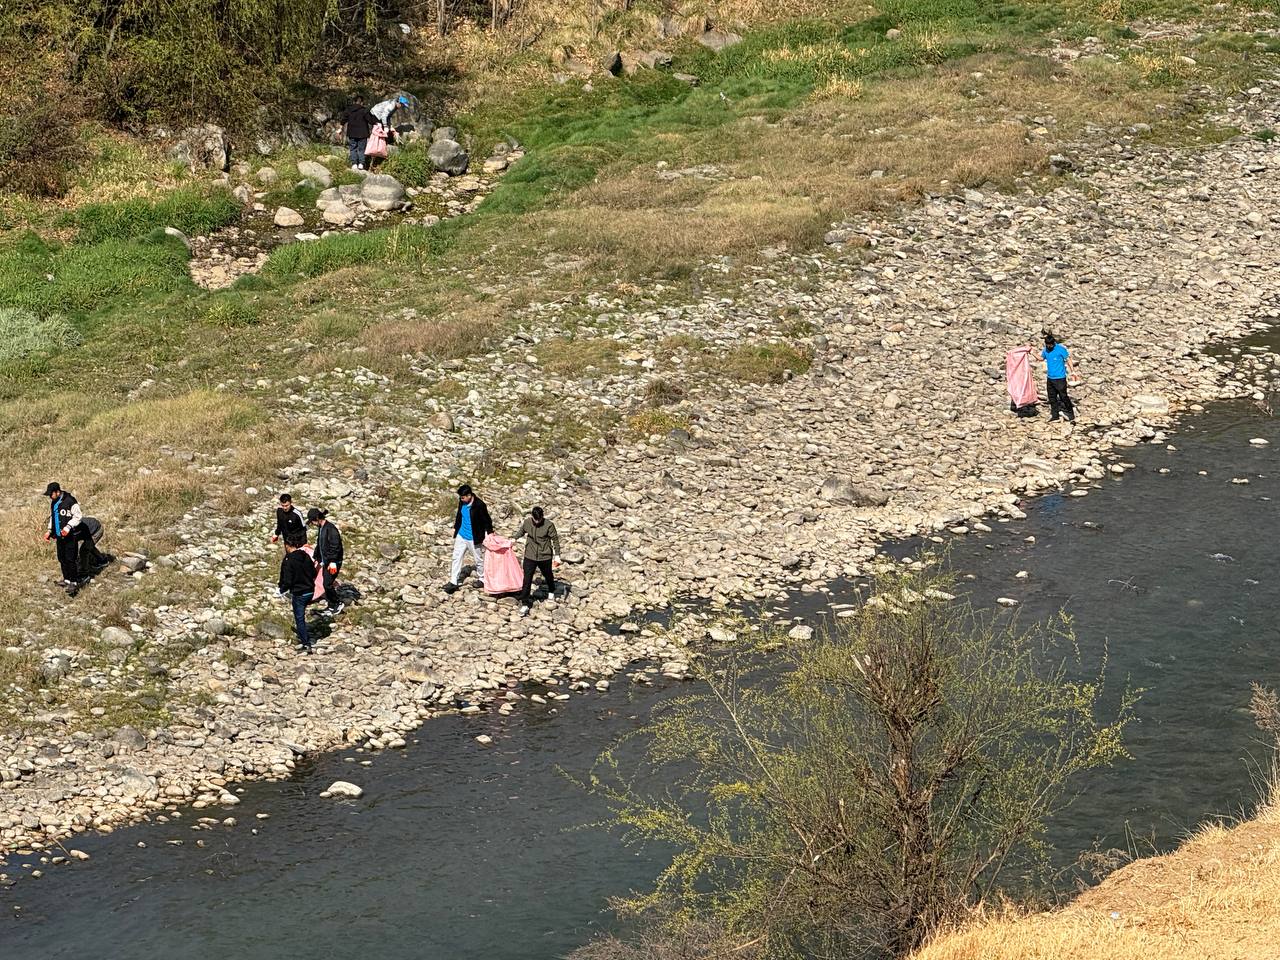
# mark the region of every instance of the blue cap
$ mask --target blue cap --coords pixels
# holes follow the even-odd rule
[[[404,96],[402,95],[398,97],[398,103],[405,106],[409,106],[409,100]]]

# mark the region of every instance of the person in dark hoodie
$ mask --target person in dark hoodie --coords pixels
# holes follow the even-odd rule
[[[314,644],[309,635],[306,619],[306,608],[314,598],[316,563],[305,549],[306,540],[305,533],[294,531],[285,536],[285,554],[282,560],[278,586],[280,595],[290,599],[300,651],[310,654],[314,651]]]
[[[482,587],[484,562],[483,542],[486,536],[494,531],[487,505],[474,493],[469,485],[463,484],[457,490],[459,502],[453,527],[454,535],[454,546],[449,580],[444,587],[446,593],[454,593],[459,586],[463,561],[466,553],[470,552],[475,565],[476,585]]]
[[[308,524],[316,526],[317,534],[314,555],[316,561],[323,569],[323,583],[327,605],[323,613],[331,617],[341,613],[345,608],[345,604],[339,601],[336,584],[336,578],[341,569],[343,561],[343,545],[340,531],[332,522],[328,521],[326,512],[313,507],[308,512],[306,519]]]
[[[45,496],[50,502],[50,519],[45,539],[56,541],[57,555],[64,586],[73,591],[79,585],[79,555],[81,543],[90,535],[83,521],[82,511],[75,497],[61,488],[59,482],[51,482],[46,486]]]
[[[350,163],[353,170],[366,170],[365,150],[371,132],[378,119],[366,106],[362,96],[357,95],[343,117],[343,125],[348,146]]]
[[[305,545],[307,537],[305,519],[300,509],[294,505],[290,493],[280,493],[278,506],[276,510],[276,524],[271,539],[271,543],[276,543],[283,537],[287,543],[290,535],[295,533],[301,536]]]
[[[519,600],[521,617],[529,613],[532,600],[531,591],[535,571],[541,571],[549,595],[554,597],[556,593],[556,583],[553,570],[559,565],[560,541],[554,522],[546,520],[542,506],[535,506],[512,535],[512,541],[526,538],[523,562],[523,584]]]

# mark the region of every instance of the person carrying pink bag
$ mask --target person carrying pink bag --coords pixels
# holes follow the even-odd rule
[[[525,554],[523,561],[523,575],[520,598],[520,614],[525,617],[530,611],[532,599],[531,592],[534,573],[540,570],[547,585],[548,596],[554,597],[556,593],[556,583],[553,570],[559,566],[560,540],[554,523],[546,519],[542,507],[536,505],[513,534],[512,540],[526,538]]]

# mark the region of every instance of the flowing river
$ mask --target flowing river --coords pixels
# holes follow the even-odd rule
[[[564,773],[583,774],[597,754],[681,686],[635,687],[618,677],[611,692],[578,695],[554,708],[527,703],[506,718],[493,713],[437,719],[421,728],[404,751],[319,757],[286,782],[246,784],[233,826],[192,831],[203,810],[75,841],[91,860],[43,868],[43,878],[29,878],[33,857],[12,856],[0,870],[23,879],[0,896],[0,956],[7,960],[156,958],[264,960],[366,956],[380,960],[548,960],[562,956],[613,922],[605,901],[654,878],[658,854],[626,848],[609,832],[589,827],[604,810]],[[1280,446],[1280,424],[1249,404],[1220,404],[1185,421],[1170,437],[1176,451],[1156,444],[1119,452],[1136,468],[1100,483],[1087,497],[1047,496],[1032,504],[1027,519],[955,539],[950,559],[980,605],[1012,597],[1028,622],[1065,609],[1073,616],[1086,664],[1107,652],[1109,677],[1145,689],[1127,740],[1134,758],[1087,781],[1077,802],[1053,825],[1052,840],[1070,856],[1088,848],[1167,849],[1204,818],[1239,813],[1257,797],[1254,780],[1265,754],[1246,710],[1251,679],[1280,684],[1274,551],[1280,529],[1273,505],[1280,492],[1272,462]],[[814,617],[849,595],[833,591],[801,599],[786,612]],[[366,789],[359,802],[323,800],[316,794],[341,777]],[[483,748],[473,739],[484,732],[495,741]],[[900,556],[919,547],[905,543],[893,549]]]

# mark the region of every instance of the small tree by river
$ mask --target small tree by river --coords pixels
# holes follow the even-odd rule
[[[902,956],[996,889],[1000,878],[1044,863],[1046,822],[1070,800],[1076,775],[1127,756],[1121,738],[1135,699],[1127,689],[1115,697],[1110,719],[1101,719],[1104,665],[1087,681],[1074,680],[1079,654],[1066,619],[1023,630],[1013,618],[988,615],[944,593],[947,583],[934,574],[891,573],[879,579],[866,605],[808,640],[759,640],[708,659],[697,692],[658,708],[647,726],[599,759],[587,785],[608,801],[617,824],[631,841],[660,843],[673,852],[652,890],[621,903],[623,911],[659,919],[677,931],[686,925],[725,932],[717,946],[681,956],[744,955],[836,958]]]

